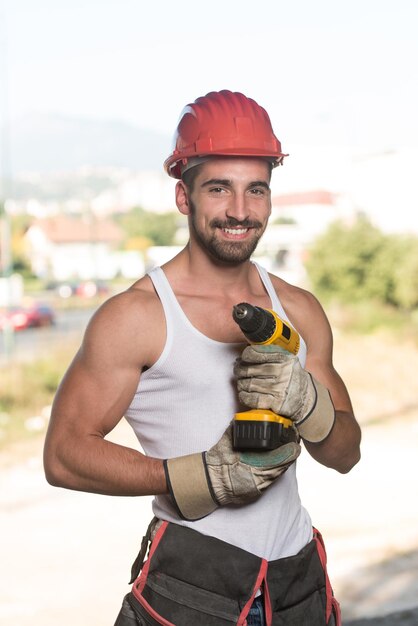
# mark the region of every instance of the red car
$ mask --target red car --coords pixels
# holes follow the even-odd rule
[[[28,307],[12,307],[8,309],[0,310],[0,330],[10,327],[15,331],[33,327],[50,326],[55,323],[55,315],[53,309],[47,305],[43,304],[35,304]]]

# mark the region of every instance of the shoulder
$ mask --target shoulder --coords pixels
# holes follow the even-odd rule
[[[316,315],[325,315],[324,311],[319,301],[312,293],[305,289],[294,285],[285,281],[277,276],[269,274],[273,286],[283,306],[288,314],[294,316],[304,315],[308,311]]]
[[[312,293],[305,289],[291,284],[274,275],[269,274],[274,288],[291,323],[298,331],[304,339],[309,350],[322,346],[322,348],[327,350],[332,348],[332,333],[330,324],[326,314],[320,302]]]
[[[142,321],[143,322],[159,308],[159,299],[153,288],[152,283],[148,276],[145,276],[126,290],[108,299],[95,313],[92,320],[96,325],[100,325],[104,323],[109,324],[114,331],[117,328],[126,329],[126,325]]]
[[[148,276],[144,276],[126,290],[117,294],[109,299],[98,309],[98,313],[112,316],[116,313],[123,316],[124,320],[128,321],[132,318],[134,319],[146,317],[157,309],[160,301],[156,293],[151,280]]]
[[[128,289],[108,299],[94,314],[87,327],[83,342],[83,347],[96,351],[100,350],[109,352],[116,361],[120,358],[126,361],[133,360],[142,367],[148,366],[153,359],[156,341],[156,337],[164,336],[165,326],[164,313],[159,299],[148,276],[145,276]]]

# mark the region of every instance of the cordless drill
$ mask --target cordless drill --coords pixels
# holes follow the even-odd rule
[[[276,414],[272,411],[267,409],[253,409],[248,411],[236,413],[233,422],[233,447],[240,450],[257,449],[272,450],[284,444],[297,440],[297,435],[292,420]],[[272,310],[259,307],[244,302],[233,306],[233,317],[250,344],[267,345],[275,344],[293,354],[297,354],[300,344],[299,333],[286,323]]]

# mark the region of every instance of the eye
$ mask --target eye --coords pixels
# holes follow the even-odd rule
[[[267,192],[266,191],[264,188],[258,187],[254,187],[256,188],[252,188],[249,190],[252,195],[263,195]]]
[[[213,187],[208,190],[212,193],[218,194],[224,192],[222,191],[226,191],[221,187]]]

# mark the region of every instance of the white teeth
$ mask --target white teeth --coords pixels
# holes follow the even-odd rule
[[[243,228],[239,229],[235,228],[233,229],[226,228],[222,229],[227,233],[229,234],[233,234],[240,235],[245,234],[248,230],[247,228]]]

